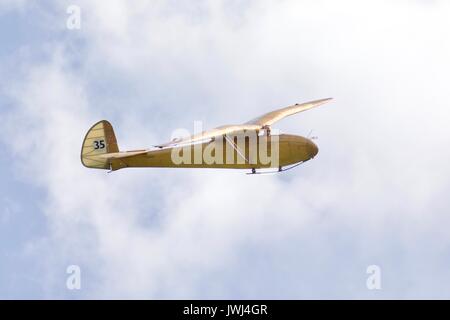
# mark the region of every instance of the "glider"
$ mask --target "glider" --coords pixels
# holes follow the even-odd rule
[[[243,124],[222,126],[183,138],[178,138],[168,142],[156,145],[148,149],[120,152],[112,125],[106,120],[99,121],[88,130],[83,142],[81,152],[81,162],[87,168],[105,169],[113,171],[124,168],[137,167],[210,168],[251,169],[251,173],[260,173],[255,169],[275,168],[279,171],[284,171],[314,158],[318,152],[318,147],[309,138],[288,134],[272,135],[271,126],[285,117],[314,108],[328,102],[332,98],[327,98],[290,106],[267,113]]]

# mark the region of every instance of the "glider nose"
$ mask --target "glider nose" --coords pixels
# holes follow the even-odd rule
[[[307,148],[310,158],[314,158],[318,153],[318,148],[317,146],[313,141],[309,140],[307,142]]]

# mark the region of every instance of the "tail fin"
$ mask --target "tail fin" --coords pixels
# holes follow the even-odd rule
[[[99,156],[109,153],[115,153],[119,152],[116,138],[111,124],[107,120],[102,120],[92,126],[87,133],[82,144],[81,157],[81,161],[84,166],[89,168],[106,169],[110,169],[110,163],[107,157],[103,157]]]

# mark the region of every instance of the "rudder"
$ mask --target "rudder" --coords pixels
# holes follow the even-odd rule
[[[83,141],[81,153],[81,161],[84,166],[89,168],[106,169],[110,169],[110,163],[107,157],[103,157],[100,155],[119,152],[119,149],[112,125],[107,120],[102,120],[93,125],[88,131]]]

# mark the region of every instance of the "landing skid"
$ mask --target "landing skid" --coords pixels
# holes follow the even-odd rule
[[[252,172],[248,173],[246,173],[247,175],[262,174],[272,174],[284,172],[292,169],[306,162],[308,160],[306,160],[290,166],[288,166],[284,168],[280,166],[278,170],[269,171],[261,172],[257,172],[255,168],[252,168]]]

